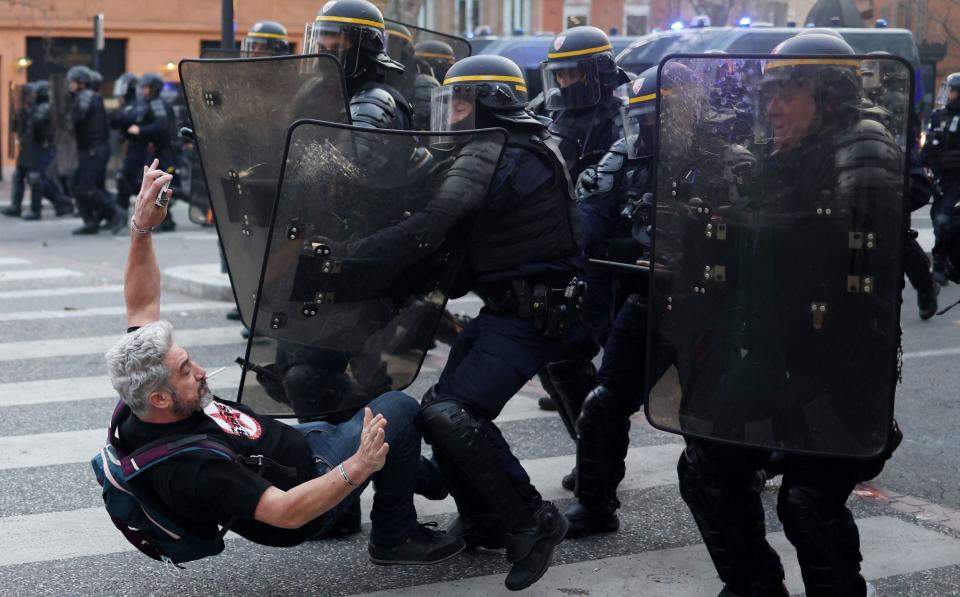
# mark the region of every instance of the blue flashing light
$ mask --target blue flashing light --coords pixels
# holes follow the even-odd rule
[[[749,28],[752,22],[751,18],[746,16],[742,18],[738,21],[738,26],[742,28]]]
[[[880,18],[875,21],[875,28],[886,28],[888,27],[888,23],[886,19]]]
[[[676,21],[670,25],[670,29],[676,31],[684,29],[684,25],[682,21]]]

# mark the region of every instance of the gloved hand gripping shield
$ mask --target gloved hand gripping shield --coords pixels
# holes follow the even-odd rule
[[[335,122],[349,122],[344,83],[339,64],[331,55],[300,55],[276,57],[224,60],[185,60],[180,63],[180,74],[193,128],[193,134],[209,196],[209,206],[215,219],[233,289],[243,321],[250,324],[282,160],[286,128],[299,118],[321,118]]]
[[[875,457],[888,447],[898,373],[900,288],[907,214],[905,210],[906,158],[896,140],[906,133],[902,120],[880,122],[865,115],[860,66],[865,57],[770,56],[766,58],[706,55],[671,57],[661,65],[658,119],[658,164],[650,299],[651,303],[647,361],[647,418],[658,428],[689,436],[772,450],[860,458]],[[716,125],[733,110],[741,122],[748,113],[752,135],[728,135],[731,129]],[[878,59],[885,71],[899,70],[913,81],[908,64],[893,57]],[[908,114],[911,93],[893,95],[905,104],[893,107]],[[664,375],[656,365],[666,356],[673,364]],[[738,81],[720,84],[718,71]]]
[[[469,215],[482,203],[507,139],[499,128],[448,134],[455,140],[448,151],[433,150],[427,168],[421,159],[422,148],[411,150],[413,140],[432,146],[435,135],[354,127],[304,120],[290,129],[269,244],[260,283],[241,399],[259,412],[303,419],[341,420],[384,392],[412,384],[430,346],[460,263],[470,228]],[[360,159],[369,147],[410,156],[406,169],[397,169],[397,161]]]

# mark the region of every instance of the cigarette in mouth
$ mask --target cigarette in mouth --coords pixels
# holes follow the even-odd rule
[[[204,377],[208,380],[226,369],[226,367],[221,367],[209,373]]]

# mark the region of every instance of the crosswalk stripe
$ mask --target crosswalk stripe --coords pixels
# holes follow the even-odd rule
[[[38,289],[22,290],[0,291],[0,300],[9,299],[36,298],[60,296],[66,296],[96,294],[122,293],[123,289],[123,285],[108,285],[106,286],[68,287],[58,288]]]
[[[122,331],[106,336],[97,336],[0,343],[0,362],[24,359],[51,357],[63,357],[105,353],[120,338]],[[174,340],[189,349],[200,346],[212,346],[240,344],[246,341],[241,338],[239,326],[174,330]]]
[[[24,548],[0,550],[0,566],[121,552],[134,550],[112,524],[102,507],[6,517],[0,517],[0,536],[11,545],[30,544]],[[624,491],[672,484],[676,482],[675,463],[681,446],[675,444],[630,449],[627,464],[629,474],[620,488]],[[574,459],[570,456],[524,460],[523,465],[532,475],[532,480],[548,500],[571,495],[559,488],[559,476],[568,471]],[[416,502],[420,517],[456,511],[452,499],[436,502],[423,501],[418,495]],[[372,487],[368,487],[361,500],[367,520],[373,492]],[[105,431],[98,432],[100,443],[105,440]],[[93,449],[86,460],[97,452]],[[84,449],[76,446],[75,451]]]
[[[45,269],[15,270],[11,271],[0,271],[0,282],[4,282],[34,280],[84,276],[84,274],[77,271],[61,268],[47,268]]]
[[[0,257],[0,267],[4,267],[14,265],[25,265],[30,263],[30,261],[23,259],[19,258],[5,257]]]
[[[960,347],[952,347],[948,348],[921,351],[909,352],[903,354],[903,359],[906,360],[932,357],[951,356],[960,354]]]
[[[554,566],[549,569],[544,577],[523,593],[531,597],[565,595],[642,595],[646,597],[699,597],[716,594],[723,586],[702,543],[688,546]],[[858,519],[863,555],[863,574],[869,580],[960,564],[960,540],[892,517],[880,516]],[[503,585],[504,575],[497,574],[404,588],[395,588],[356,597],[418,597],[422,595],[455,595],[462,597],[512,595]],[[788,588],[792,594],[801,593],[803,588],[795,551],[782,533],[771,533],[766,536],[773,547],[781,554],[786,574]]]
[[[0,322],[39,320],[124,315],[126,311],[126,306],[113,306],[111,307],[99,307],[53,310],[44,310],[6,313],[0,313]],[[167,312],[186,312],[227,309],[231,307],[230,303],[214,301],[205,301],[201,302],[173,303],[163,305],[163,309]]]
[[[0,384],[0,407],[14,406],[97,399],[116,396],[115,392],[107,376],[93,376],[67,378]],[[210,380],[209,385],[212,390],[238,387],[241,371],[239,367],[233,366]]]
[[[101,448],[105,440],[105,430],[110,412],[104,412],[104,428],[50,433],[17,435],[0,437],[0,470],[81,463],[86,461]],[[498,422],[519,420],[558,415],[537,410],[535,400],[519,395],[509,402]],[[5,384],[13,387],[22,405],[28,399],[27,392],[33,388],[49,392],[50,402],[64,399],[63,389],[70,380],[52,380],[48,382],[25,382],[21,384]],[[101,398],[115,395],[106,378],[79,378],[78,386],[87,398]],[[228,384],[233,380],[235,386],[239,381],[239,368],[231,368],[229,375],[226,371],[211,380],[211,386],[216,387],[213,383]],[[8,399],[0,396],[0,406],[9,406]],[[70,398],[69,392],[65,398]],[[51,391],[62,392],[56,394]]]

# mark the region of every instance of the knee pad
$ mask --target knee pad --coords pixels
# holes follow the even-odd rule
[[[576,427],[579,436],[593,432],[603,432],[611,414],[613,396],[606,387],[599,385],[588,393],[583,403],[580,414],[576,421]]]

